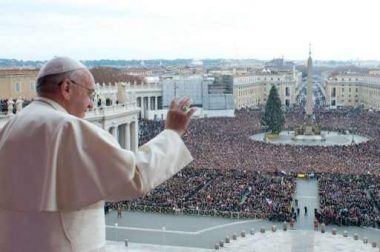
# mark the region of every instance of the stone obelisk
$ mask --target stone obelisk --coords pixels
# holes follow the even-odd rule
[[[307,72],[306,95],[306,115],[304,123],[297,128],[295,128],[295,136],[292,140],[315,140],[324,141],[325,139],[321,132],[319,125],[315,121],[313,114],[313,79],[312,64],[311,51],[311,47],[309,44],[309,56],[307,64]]]
[[[313,82],[312,77],[313,79],[312,68],[311,48],[310,44],[309,46],[309,56],[307,64],[307,77],[306,96],[306,110],[307,122],[310,123],[312,122],[313,116]]]

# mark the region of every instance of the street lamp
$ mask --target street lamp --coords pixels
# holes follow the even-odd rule
[[[115,228],[115,240],[117,243],[118,237],[118,223],[116,223],[114,224]]]
[[[354,127],[350,130],[353,130],[351,131],[352,137],[352,143],[351,141],[352,146],[354,143],[355,145],[354,134],[356,131]]]
[[[263,138],[264,142],[267,142],[267,129],[270,127],[267,125],[263,125],[261,126],[264,131],[264,137]]]

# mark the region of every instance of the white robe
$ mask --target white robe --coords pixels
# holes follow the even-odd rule
[[[38,98],[11,119],[0,131],[0,251],[97,251],[105,245],[104,200],[126,200],[143,195],[175,174],[192,160],[191,155],[178,134],[171,130],[165,130],[141,148],[135,153],[122,149],[112,135],[85,120],[70,115],[58,104],[46,98]]]

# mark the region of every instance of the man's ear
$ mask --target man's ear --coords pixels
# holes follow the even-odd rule
[[[65,79],[60,86],[60,91],[62,95],[62,97],[66,100],[70,100],[73,91],[71,83],[69,79]]]

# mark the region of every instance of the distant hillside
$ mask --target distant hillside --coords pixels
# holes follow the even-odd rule
[[[193,59],[175,59],[171,60],[165,59],[139,60],[121,60],[101,59],[99,60],[82,60],[81,62],[85,64],[88,68],[99,67],[112,67],[117,68],[140,67],[148,67],[183,66],[190,66],[194,63]],[[204,66],[208,67],[212,67],[226,65],[233,65],[238,66],[241,64],[247,64],[262,63],[263,61],[252,59],[238,59],[240,60],[232,59],[202,59],[201,62]],[[0,68],[13,68],[17,67],[24,68],[39,68],[47,61],[33,61],[27,60],[5,59],[0,59]]]
[[[191,65],[193,60],[191,59],[181,59],[167,60],[163,59],[147,60],[118,60],[103,59],[99,60],[85,60],[81,61],[89,68],[96,67],[114,67],[118,68],[125,67],[151,67],[168,66],[172,65],[181,66]],[[47,61],[37,61],[9,59],[0,59],[0,68],[13,68],[17,67],[24,68],[39,68]],[[204,59],[202,64],[209,66],[213,66],[223,64],[224,60],[218,59]]]
[[[31,61],[27,60],[27,61],[22,60],[10,59],[0,59],[0,68],[39,68],[46,62],[44,61]]]
[[[85,60],[81,61],[89,68],[98,67],[126,68],[131,67],[148,67],[146,68],[154,67],[177,66],[190,66],[194,63],[194,59],[174,59],[170,60],[166,59],[136,60],[121,60],[101,59],[99,60]],[[195,62],[201,62],[206,67],[215,67],[219,66],[236,67],[249,67],[247,66],[258,67],[264,67],[265,60],[249,59],[202,59]],[[345,66],[344,67],[355,65],[362,67],[380,67],[380,61],[363,61],[359,62],[345,61],[326,61],[316,60],[314,66],[333,68]],[[39,68],[47,61],[15,60],[17,59],[0,59],[0,68]],[[299,68],[306,65],[306,61],[294,61]]]

